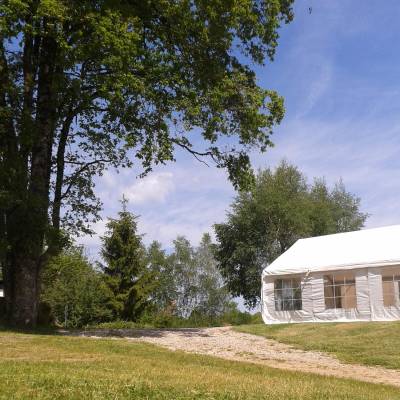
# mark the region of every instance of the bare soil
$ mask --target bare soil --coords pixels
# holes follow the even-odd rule
[[[390,370],[385,368],[343,363],[333,356],[324,353],[300,350],[279,342],[250,334],[233,331],[230,327],[218,327],[216,328],[162,329],[136,329],[100,330],[82,331],[76,334],[95,338],[106,337],[122,338],[132,341],[141,341],[151,343],[175,351],[179,350],[191,353],[204,354],[236,361],[242,361],[265,365],[270,367],[294,371],[306,372],[342,378],[347,378],[374,383],[382,383],[400,387],[400,370]]]

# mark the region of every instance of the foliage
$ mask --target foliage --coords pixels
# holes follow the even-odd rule
[[[145,175],[157,164],[173,161],[175,149],[183,149],[197,158],[206,158],[219,168],[226,168],[233,185],[243,187],[253,180],[248,153],[251,148],[268,149],[272,128],[282,120],[284,112],[283,100],[276,92],[258,87],[255,73],[250,66],[274,58],[280,25],[292,21],[292,0],[174,1],[157,0],[136,2],[132,1],[0,0],[0,258],[5,273],[7,309],[14,322],[22,325],[36,323],[39,273],[47,258],[58,252],[60,227],[74,233],[91,232],[90,223],[98,220],[101,203],[94,191],[94,176],[100,175],[109,167],[131,167],[135,162]]]
[[[126,207],[126,200],[123,200],[123,209],[119,213],[119,219],[109,219],[107,226],[108,230],[102,240],[103,244],[101,253],[106,265],[101,265],[104,275],[104,281],[114,295],[111,306],[114,318],[116,319],[120,318],[134,321],[138,319],[149,305],[149,298],[155,286],[154,279],[154,273],[147,268],[146,250],[142,242],[142,237],[137,234],[137,217],[128,211]]]
[[[261,323],[260,313],[253,315],[247,312],[243,312],[238,310],[235,304],[231,304],[229,308],[225,313],[215,317],[193,313],[190,317],[186,318],[180,317],[164,311],[160,311],[156,313],[145,313],[138,322],[118,320],[108,322],[94,323],[87,327],[90,329],[126,329],[149,328],[184,328],[211,327],[233,325],[252,324]]]
[[[177,297],[177,291],[174,272],[173,265],[170,261],[170,258],[162,248],[161,243],[153,241],[147,249],[147,261],[149,270],[153,273],[155,285],[151,295],[151,301],[152,305],[151,310],[154,315],[161,311],[164,313],[172,315],[175,311],[175,301]]]
[[[169,261],[172,265],[173,277],[175,284],[175,288],[176,296],[174,300],[175,314],[184,318],[188,318],[197,306],[199,293],[198,290],[198,272],[194,257],[194,250],[188,240],[184,237],[181,236],[174,240],[174,251],[171,256]]]
[[[104,283],[99,273],[94,270],[80,248],[71,248],[50,260],[43,271],[42,276],[42,281],[43,289],[41,298],[43,302],[49,305],[57,323],[69,327],[77,327],[97,322],[106,321],[110,320],[112,316],[107,307],[107,304],[112,295]]]
[[[142,323],[149,327],[164,328],[180,328],[203,327],[234,325],[251,324],[261,322],[258,314],[253,315],[247,312],[243,312],[238,309],[235,303],[232,302],[224,305],[224,311],[216,315],[212,315],[209,313],[201,313],[195,310],[191,313],[189,317],[185,318],[181,316],[173,315],[169,312],[163,310],[154,314],[145,315],[141,320]],[[106,324],[107,327],[110,324]]]
[[[343,362],[373,366],[379,365],[383,367],[400,370],[400,350],[397,345],[400,322],[356,322],[315,324],[311,323],[298,324],[256,325],[244,325],[233,329],[243,332],[259,335],[291,345],[301,349],[331,353]]]
[[[323,179],[315,179],[313,184],[310,188],[310,210],[309,217],[311,220],[311,236],[316,236],[358,230],[363,227],[368,215],[360,211],[360,199],[347,191],[342,180],[336,183],[331,191],[327,186]]]
[[[14,332],[0,332],[0,353],[1,364],[0,373],[0,392],[5,399],[22,399],[33,398],[38,400],[57,399],[84,399],[97,398],[101,399],[170,400],[265,400],[357,400],[393,400],[399,398],[398,388],[385,385],[378,385],[346,379],[342,379],[298,372],[294,372],[247,363],[230,361],[208,356],[169,351],[157,346],[125,340],[94,340],[86,338],[18,334]]]
[[[146,249],[142,242],[142,236],[137,233],[137,218],[126,209],[126,201],[123,201],[123,208],[117,219],[109,219],[106,235],[102,238],[103,242],[102,254],[105,264],[99,264],[101,271],[94,271],[80,249],[72,249],[53,259],[43,274],[45,289],[42,304],[50,307],[44,318],[53,310],[58,322],[64,321],[64,312],[68,312],[68,326],[98,325],[107,320],[106,327],[180,327],[213,326],[228,324],[249,323],[253,320],[250,314],[238,311],[226,288],[213,256],[213,245],[208,234],[204,235],[199,247],[195,248],[182,236],[175,241],[175,251],[168,256],[159,243],[155,241]],[[96,304],[89,303],[96,298]]]
[[[316,179],[312,185],[307,184],[306,177],[294,166],[284,161],[273,171],[268,169],[258,173],[254,187],[249,191],[241,191],[232,204],[225,223],[216,224],[215,227],[218,244],[215,254],[221,273],[227,281],[228,288],[234,296],[243,296],[247,305],[254,306],[259,301],[261,283],[260,278],[262,269],[290,247],[299,238],[356,230],[364,225],[367,215],[360,211],[360,200],[345,189],[343,182],[337,183],[331,191],[324,180]]]
[[[209,235],[205,233],[198,248],[193,247],[187,239],[181,236],[174,241],[174,250],[168,257],[161,249],[159,244],[155,242],[151,244],[148,251],[150,267],[156,277],[157,286],[152,296],[152,300],[155,306],[154,314],[159,318],[167,320],[174,316],[186,319],[196,315],[199,320],[213,320],[225,313],[230,306],[231,299],[221,275],[217,268],[213,253],[213,245]]]
[[[204,234],[198,248],[196,249],[194,259],[198,276],[198,282],[197,286],[198,296],[198,302],[193,312],[212,319],[222,315],[229,309],[229,305],[231,302],[231,297],[227,289],[224,281],[217,267],[216,261],[214,257],[214,248],[209,234]]]

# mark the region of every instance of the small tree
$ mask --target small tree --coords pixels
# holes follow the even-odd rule
[[[112,294],[101,277],[100,273],[94,270],[92,266],[84,255],[81,248],[72,248],[51,259],[44,269],[42,275],[42,291],[41,300],[49,305],[56,322],[64,324],[69,327],[77,327],[92,323],[107,321],[111,319],[112,315],[107,305],[112,297]]]
[[[149,297],[154,287],[154,280],[153,273],[147,268],[145,247],[142,243],[142,236],[137,234],[137,217],[128,211],[126,207],[127,202],[124,198],[122,201],[122,211],[118,212],[119,219],[114,219],[110,218],[107,224],[108,231],[102,239],[103,244],[101,253],[106,265],[101,266],[104,273],[104,278],[107,285],[114,294],[114,298],[112,304],[112,311],[115,318],[121,318],[129,320],[134,320],[138,319],[148,305]]]
[[[174,251],[170,257],[169,261],[172,265],[175,287],[175,292],[176,296],[175,301],[178,315],[185,318],[189,317],[193,310],[195,309],[198,302],[198,273],[194,258],[194,250],[189,241],[184,236],[179,236],[174,241]]]
[[[148,267],[154,276],[154,283],[155,281],[154,289],[151,295],[152,308],[157,312],[163,311],[173,313],[175,310],[175,306],[177,295],[176,283],[173,269],[173,265],[170,261],[170,258],[162,248],[161,242],[153,241],[150,245],[147,250]]]
[[[231,299],[220,273],[216,266],[216,262],[213,255],[213,245],[209,234],[205,234],[203,237],[199,247],[195,248],[191,244],[185,237],[180,236],[174,242],[174,251],[169,257],[165,257],[162,261],[165,265],[160,269],[159,280],[160,284],[156,292],[157,303],[161,306],[161,310],[165,309],[173,305],[175,314],[180,317],[188,318],[194,315],[211,319],[215,318],[223,314],[229,308]]]
[[[198,276],[198,283],[197,287],[198,295],[198,302],[195,309],[201,316],[205,316],[212,319],[221,316],[231,308],[231,298],[221,274],[217,267],[217,262],[214,256],[214,246],[212,243],[210,235],[206,232],[203,236],[199,246],[195,252],[194,259]]]

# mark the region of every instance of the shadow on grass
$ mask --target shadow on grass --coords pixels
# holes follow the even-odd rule
[[[171,332],[178,333],[180,336],[185,337],[199,336],[208,337],[209,335],[203,331],[203,328],[126,328],[118,329],[114,328],[107,329],[103,328],[99,329],[91,328],[84,329],[70,328],[69,329],[60,327],[52,326],[20,327],[0,321],[0,332],[9,333],[15,333],[37,335],[65,336],[88,337],[115,337],[124,338],[157,337],[161,338]]]
[[[22,333],[26,334],[49,335],[60,335],[59,328],[50,326],[38,326],[33,328],[31,327],[18,327],[14,325],[5,323],[6,322],[0,322],[0,332],[5,332]]]

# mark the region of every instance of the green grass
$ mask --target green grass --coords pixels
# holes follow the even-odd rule
[[[352,323],[290,324],[268,325],[261,324],[253,325],[244,325],[233,328],[237,331],[251,333],[280,341],[305,350],[316,350],[335,354],[341,361],[352,363],[359,363],[367,365],[378,365],[393,369],[400,369],[400,322],[388,322],[384,323],[372,322],[363,322],[361,323]]]
[[[64,337],[52,335],[18,333],[3,331],[0,335],[0,399],[138,399],[217,399],[322,400],[330,399],[345,400],[400,399],[400,393],[398,389],[387,386],[285,371],[246,363],[232,362],[206,356],[191,355],[180,352],[171,352],[151,345],[123,340]]]

